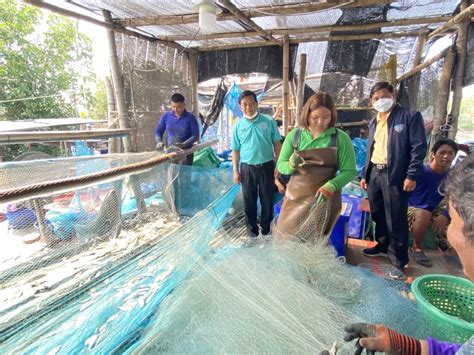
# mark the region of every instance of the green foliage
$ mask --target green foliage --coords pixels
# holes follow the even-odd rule
[[[458,127],[460,129],[465,130],[474,131],[474,95],[463,99],[461,103],[459,120]]]
[[[0,120],[18,120],[40,118],[56,118],[76,116],[81,107],[91,107],[93,96],[89,89],[91,81],[96,80],[92,71],[92,40],[78,31],[76,22],[64,17],[53,14],[46,15],[39,9],[14,0],[0,0]],[[33,150],[40,151],[56,156],[61,154],[59,147],[50,145],[30,144],[32,145],[14,145],[0,146],[0,154],[6,162],[24,152]],[[20,100],[33,97],[49,96],[44,98]]]
[[[95,94],[93,97],[91,109],[89,114],[90,118],[99,119],[107,119],[107,95],[105,81],[101,79],[97,84]]]
[[[87,93],[85,100],[82,94],[85,90],[83,77],[92,77],[91,39],[78,31],[76,23],[67,18],[53,14],[48,15],[46,19],[39,9],[11,0],[5,0],[0,8],[0,101],[55,95],[51,97],[31,100],[25,100],[0,103],[0,119],[9,120],[16,120],[36,118],[50,118],[69,117],[75,114],[76,104],[87,105]]]

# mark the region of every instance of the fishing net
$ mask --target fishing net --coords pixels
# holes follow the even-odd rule
[[[254,247],[247,247],[242,198],[237,185],[233,185],[231,169],[207,169],[164,162],[139,173],[127,174],[83,187],[35,196],[35,200],[44,199],[45,220],[49,220],[50,204],[61,204],[81,211],[64,225],[72,231],[59,243],[35,241],[27,251],[15,254],[11,248],[9,257],[2,256],[0,299],[0,351],[8,353],[158,353],[313,353],[330,348],[337,341],[340,355],[352,353],[354,345],[342,342],[344,324],[360,321],[382,323],[399,331],[421,338],[429,335],[433,326],[422,319],[414,303],[399,293],[408,291],[406,284],[377,277],[367,268],[349,266],[327,246],[327,236],[322,234],[327,222],[328,202],[314,204],[312,219],[303,221],[299,237],[274,242],[271,236],[259,237]],[[106,171],[113,165],[123,168],[137,161],[138,155],[121,155],[122,163],[117,157],[59,160],[58,164],[73,167],[73,161],[90,167],[98,161]],[[54,162],[43,161],[58,170],[77,178],[77,171],[56,168]],[[57,239],[61,229],[51,222],[52,237]],[[28,175],[36,176],[33,166],[42,167],[42,163],[32,162]],[[31,202],[31,198],[14,202],[18,204]],[[103,220],[105,227],[99,229],[97,220]],[[52,172],[43,179],[55,179]],[[11,174],[17,166],[8,165]],[[29,171],[23,164],[21,172]]]

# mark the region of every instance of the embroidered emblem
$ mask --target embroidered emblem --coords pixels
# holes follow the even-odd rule
[[[262,129],[267,129],[268,126],[266,122],[262,122],[260,125]]]
[[[395,125],[394,128],[397,133],[401,133],[404,129],[405,125],[403,124],[397,124],[399,125]]]

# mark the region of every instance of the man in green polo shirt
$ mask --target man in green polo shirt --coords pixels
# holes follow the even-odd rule
[[[239,106],[244,115],[234,126],[231,145],[232,152],[233,174],[234,182],[242,184],[242,188],[247,230],[251,238],[256,238],[259,234],[259,228],[257,224],[257,199],[260,198],[261,209],[260,224],[262,235],[270,234],[270,227],[273,216],[273,202],[275,158],[278,158],[281,147],[281,137],[275,121],[271,117],[259,113],[257,99],[254,92],[246,90],[239,97]]]

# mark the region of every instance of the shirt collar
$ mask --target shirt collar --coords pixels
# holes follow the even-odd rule
[[[331,127],[329,128],[320,134],[315,138],[312,138],[314,140],[317,139],[325,138],[323,137],[329,136],[335,133],[336,128],[335,127]],[[311,132],[309,129],[306,129],[307,131],[310,135],[312,137]]]
[[[187,111],[188,110],[184,109],[183,113],[180,117],[176,116],[176,114],[172,110],[170,111],[172,115],[174,118],[179,120],[180,119],[184,117],[185,115],[186,117]]]

